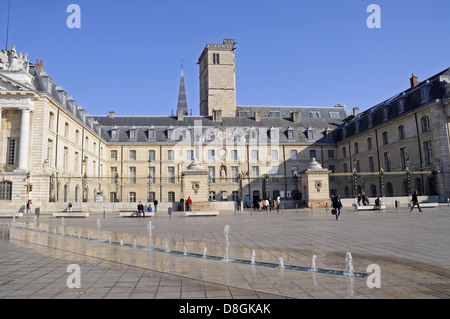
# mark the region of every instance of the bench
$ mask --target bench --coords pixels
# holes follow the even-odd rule
[[[120,211],[119,214],[120,217],[139,217],[141,216],[137,216],[137,210],[123,210],[125,211]],[[145,216],[153,217],[154,216],[154,212],[150,212],[146,211],[145,214]]]
[[[53,217],[57,217],[78,218],[84,218],[89,217],[89,213],[83,212],[77,212],[71,211],[73,212],[65,212],[53,213]]]
[[[369,205],[365,206],[355,206],[356,210],[360,211],[377,210],[382,210],[386,209],[386,207],[385,205],[381,205],[380,207],[373,205]]]
[[[188,217],[195,216],[217,216],[219,215],[219,211],[186,211],[186,216],[190,216]]]
[[[24,214],[22,213],[0,213],[0,218],[8,218],[19,217],[23,217]]]

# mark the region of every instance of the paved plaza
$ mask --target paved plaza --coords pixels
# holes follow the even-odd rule
[[[252,211],[222,213],[215,217],[190,217],[162,212],[151,218],[121,218],[115,215],[92,215],[87,218],[67,218],[63,220],[43,215],[36,222],[31,215],[16,219],[0,218],[0,299],[54,298],[107,299],[111,298],[164,299],[292,299],[338,299],[345,298],[380,299],[429,298],[446,299],[450,297],[450,208],[443,204],[437,208],[424,209],[422,213],[415,210],[389,208],[381,212],[357,212],[349,208],[344,210],[339,221],[323,210],[285,210],[283,214]],[[369,288],[369,265],[378,265],[380,288]],[[79,287],[69,287],[68,281],[74,274],[69,265],[79,266]],[[347,252],[351,254],[355,276],[348,276]],[[317,272],[311,272],[313,255]]]

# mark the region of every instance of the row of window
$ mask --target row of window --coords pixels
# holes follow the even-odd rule
[[[429,166],[433,164],[433,153],[431,140],[423,142],[424,164],[425,166]],[[399,153],[400,151],[400,165],[402,170],[406,170],[409,166],[409,155],[406,147],[401,147]],[[392,172],[391,157],[391,152],[384,152],[383,155],[384,167],[384,171],[388,172]],[[369,155],[368,160],[368,168],[369,172],[375,172],[374,161],[374,157]],[[355,163],[355,169],[357,173],[361,172],[360,167],[360,160],[356,158]],[[344,173],[348,173],[348,168],[347,163],[343,163],[343,169]]]
[[[250,155],[251,161],[260,161],[260,154],[259,150],[251,150]],[[207,150],[207,161],[216,161],[216,150]],[[235,161],[240,160],[238,150],[231,150],[229,159]],[[270,159],[275,161],[279,160],[279,150],[271,150],[270,155]],[[156,161],[156,150],[148,150],[148,161]],[[167,161],[175,161],[175,150],[167,150]],[[130,150],[128,160],[131,161],[137,161],[137,155],[136,150]],[[194,160],[194,150],[186,150],[186,160],[190,161]],[[298,160],[299,156],[297,150],[290,150],[290,160]],[[118,161],[118,151],[112,149],[110,156],[111,161]],[[310,160],[317,158],[317,154],[316,150],[309,150],[309,156]],[[334,160],[334,150],[328,150],[328,160]]]
[[[430,131],[430,124],[429,117],[425,116],[420,119],[422,120],[421,121],[422,133],[426,133]],[[402,140],[406,138],[405,129],[404,125],[400,125],[398,128],[398,140]],[[389,136],[387,131],[382,132],[382,141],[383,145],[388,145],[389,143]],[[372,150],[373,146],[372,139],[372,137],[368,137],[367,140],[367,150]],[[354,146],[354,154],[358,154],[359,152],[359,143],[355,141]],[[344,147],[343,146],[342,151],[343,158],[347,157],[346,148]]]
[[[321,112],[317,111],[310,111],[309,113],[309,117],[312,118],[321,118],[322,116]],[[279,111],[269,111],[269,117],[272,118],[281,118],[281,112]],[[328,112],[329,117],[335,119],[339,119],[342,117],[341,116],[339,112]],[[250,111],[239,111],[239,117],[244,117],[249,118],[251,115]]]

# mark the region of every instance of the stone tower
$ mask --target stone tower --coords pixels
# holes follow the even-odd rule
[[[236,117],[236,91],[235,68],[235,45],[236,43],[234,39],[224,39],[223,44],[207,44],[199,59],[198,63],[200,67],[200,115],[205,116],[213,116],[213,110],[222,110],[222,116],[227,117]]]

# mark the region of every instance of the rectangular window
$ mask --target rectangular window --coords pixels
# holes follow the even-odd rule
[[[270,111],[269,113],[269,117],[276,118],[280,118],[281,116],[281,112],[279,111]]]
[[[175,155],[173,150],[168,150],[167,155],[168,153],[168,161],[174,161],[175,159]]]
[[[271,153],[271,159],[275,161],[278,161],[278,150],[272,150]]]
[[[9,165],[14,165],[16,164],[16,160],[18,147],[18,140],[16,139],[8,139],[7,152],[7,159],[6,164]],[[48,150],[48,153],[51,153],[51,147],[49,152]],[[49,139],[49,145],[51,141]],[[49,159],[49,154],[48,157]]]
[[[118,180],[117,175],[117,167],[110,167],[110,183],[112,184],[116,184]]]
[[[110,202],[118,202],[117,197],[117,193],[115,192],[110,192]]]
[[[210,183],[214,183],[216,182],[215,178],[216,174],[215,172],[215,168],[214,166],[210,166],[208,167],[209,175],[209,181]]]
[[[111,161],[117,161],[118,157],[117,156],[118,154],[116,150],[112,150],[110,153],[110,157]]]
[[[215,161],[215,151],[213,150],[208,150],[208,160],[211,161]]]
[[[346,152],[346,148],[344,146],[342,149],[342,154],[343,158],[346,158],[347,156]]]
[[[193,161],[194,159],[194,151],[192,150],[187,150],[187,161]]]
[[[317,158],[316,155],[316,150],[310,150],[309,152],[310,156],[310,160],[316,159]]]
[[[63,169],[65,172],[68,168],[68,148],[66,147],[64,147],[63,154]]]
[[[340,113],[338,112],[329,112],[330,118],[339,119],[340,119]]]
[[[335,158],[334,154],[334,150],[328,150],[328,160],[334,160]]]
[[[156,159],[156,154],[154,150],[149,150],[148,156],[149,154],[149,161],[155,161]]]
[[[131,150],[130,152],[129,150],[129,160],[132,161],[136,161],[136,152],[135,150]]]
[[[168,192],[168,202],[175,202],[175,192]]]
[[[234,166],[231,167],[231,172],[232,182],[238,182],[238,167]]]
[[[175,182],[175,167],[168,167],[168,183],[170,184],[174,184]]]
[[[136,192],[130,192],[129,195],[129,202],[131,203],[135,203],[136,201]]]
[[[136,184],[136,167],[130,167],[129,170],[129,183],[132,184]]]
[[[295,150],[291,150],[291,152],[290,159],[293,160],[297,160],[297,151]]]
[[[354,154],[358,154],[359,152],[359,147],[358,143],[354,143]]]
[[[259,159],[259,155],[258,150],[253,150],[252,149],[251,154],[252,158],[251,156],[252,161],[258,161]]]
[[[74,172],[77,173],[79,172],[79,153],[77,152],[75,152],[74,157]]]
[[[294,131],[290,130],[287,132],[288,139],[290,140],[294,140]]]
[[[254,178],[254,181],[257,182],[258,182],[259,174],[259,167],[257,166],[252,166],[252,178]]]
[[[391,172],[391,159],[390,154],[389,152],[385,152],[384,155],[385,171],[387,172]]]
[[[130,139],[132,140],[136,140],[137,138],[137,130],[130,130],[129,135],[130,133]]]
[[[368,150],[371,150],[372,148],[372,138],[370,137],[368,138],[367,139],[367,144]]]
[[[155,184],[156,180],[155,179],[156,175],[156,171],[155,167],[149,167],[149,183],[151,184]]]
[[[231,160],[236,161],[238,160],[238,151],[236,150],[232,150],[231,153]]]
[[[407,151],[406,147],[400,149],[400,156],[401,166],[402,170],[406,170],[407,164],[407,160],[406,155],[407,157]]]
[[[371,157],[368,157],[369,169],[370,172],[374,172],[375,171],[374,166],[374,161],[373,156],[369,156]]]
[[[220,64],[220,54],[216,53],[213,53],[213,64]]]
[[[148,130],[148,139],[151,140],[156,140],[156,130]]]
[[[321,116],[320,112],[316,111],[310,111],[310,117],[313,118],[321,118]]]
[[[148,202],[153,203],[156,197],[155,192],[148,192]]]

